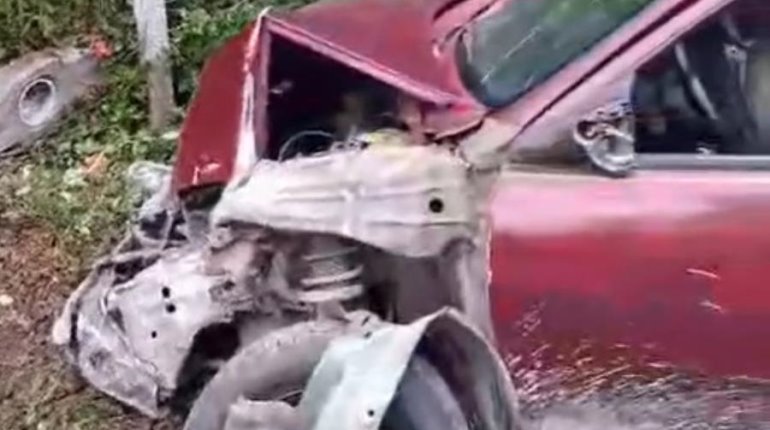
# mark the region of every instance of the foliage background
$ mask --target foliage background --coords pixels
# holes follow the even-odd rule
[[[115,54],[105,65],[106,86],[99,102],[86,103],[29,154],[9,160],[0,160],[0,298],[15,300],[9,308],[0,303],[0,344],[14,346],[0,350],[0,429],[43,430],[51,429],[92,430],[164,429],[179,428],[174,419],[152,422],[87,387],[67,368],[48,343],[51,322],[96,255],[107,250],[122,233],[136,201],[124,179],[125,168],[136,160],[171,161],[175,145],[173,130],[157,136],[149,131],[145,75],[139,60],[131,0],[0,0],[0,66],[25,53],[50,47],[87,46],[95,35],[108,41]],[[266,5],[290,6],[287,0],[167,0],[178,110],[177,127],[196,86],[197,76],[206,58],[229,37],[239,32]],[[108,164],[100,175],[82,175],[82,169],[97,159]]]
[[[48,138],[31,154],[0,167],[0,213],[11,211],[49,224],[77,259],[85,262],[106,245],[121,229],[134,203],[123,176],[125,168],[136,159],[169,162],[174,152],[174,132],[156,136],[148,130],[145,76],[138,60],[137,41],[130,0],[0,0],[0,65],[33,50],[64,46],[87,46],[92,35],[102,37],[113,47],[115,54],[106,65],[107,85],[101,102],[88,104],[69,118],[55,135]],[[213,50],[238,32],[266,6],[291,6],[298,3],[291,0],[169,0],[167,4],[172,45],[172,58],[180,122],[186,106],[194,93],[200,69]],[[86,180],[77,176],[78,169],[95,156],[107,160],[109,167],[104,175]]]

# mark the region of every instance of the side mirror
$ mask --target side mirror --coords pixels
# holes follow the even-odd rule
[[[632,108],[628,102],[618,102],[599,108],[577,122],[572,130],[573,139],[593,167],[604,174],[613,177],[626,177],[636,168],[635,137],[635,120]]]

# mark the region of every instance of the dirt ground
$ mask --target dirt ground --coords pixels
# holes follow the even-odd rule
[[[75,288],[79,276],[51,231],[34,222],[10,218],[0,213],[0,429],[7,430],[27,429],[44,430],[49,429],[84,430],[109,429],[162,430],[176,427],[168,421],[153,422],[127,409],[90,388],[77,378],[58,356],[48,341],[51,325],[69,292]]]

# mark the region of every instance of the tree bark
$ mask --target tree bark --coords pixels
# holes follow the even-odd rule
[[[173,84],[169,55],[170,46],[166,8],[164,0],[132,0],[139,38],[142,62],[146,67],[149,92],[150,127],[156,131],[160,131],[168,127],[173,119],[175,107]]]

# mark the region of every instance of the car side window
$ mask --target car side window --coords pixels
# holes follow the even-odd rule
[[[697,27],[671,47],[638,70],[632,93],[631,102],[635,117],[636,152],[652,154],[690,154],[747,156],[770,155],[770,30],[770,3],[763,0],[739,0],[717,16]]]

